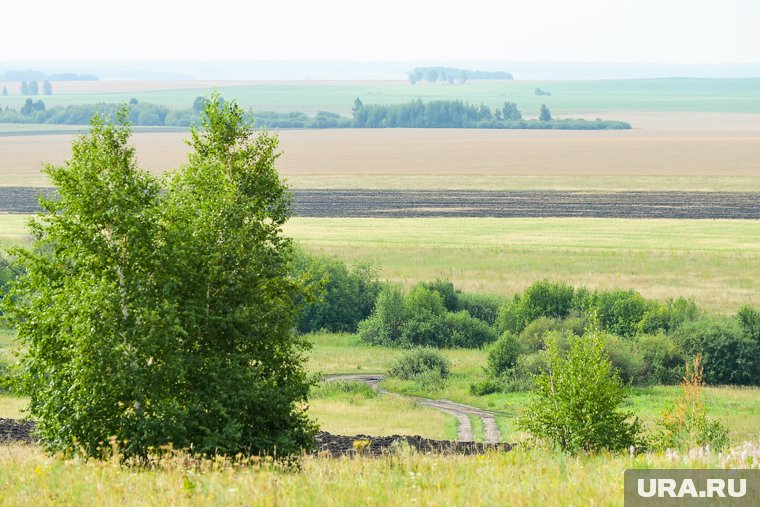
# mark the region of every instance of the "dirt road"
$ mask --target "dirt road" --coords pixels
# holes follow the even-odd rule
[[[484,432],[484,442],[491,444],[500,443],[500,433],[493,413],[479,408],[443,399],[438,400],[420,397],[408,396],[390,392],[380,387],[380,383],[385,376],[377,374],[348,374],[344,375],[329,375],[324,378],[325,381],[355,381],[364,382],[380,393],[406,397],[414,400],[418,403],[447,413],[455,417],[458,421],[458,432],[457,441],[472,442],[474,438],[470,416],[475,416],[480,418],[483,424]]]

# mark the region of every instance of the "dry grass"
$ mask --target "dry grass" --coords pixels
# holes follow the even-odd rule
[[[109,462],[86,462],[47,456],[37,447],[20,445],[0,446],[0,505],[77,505],[255,505],[299,506],[452,505],[483,506],[575,505],[594,506],[623,505],[623,473],[630,468],[758,468],[760,448],[756,443],[746,443],[721,456],[703,451],[662,455],[647,454],[631,457],[627,455],[569,456],[540,449],[519,448],[507,453],[478,456],[428,456],[404,451],[381,459],[305,457],[299,471],[287,471],[252,460],[238,462],[208,461],[195,468],[184,465],[181,458],[164,459],[151,469],[123,467]]]
[[[538,279],[549,278],[591,288],[634,288],[646,296],[660,299],[682,296],[694,298],[705,310],[730,313],[745,303],[760,305],[760,272],[756,269],[760,258],[760,225],[757,221],[723,220],[551,219],[482,219],[460,218],[410,219],[328,219],[294,218],[287,224],[286,232],[311,251],[334,255],[346,260],[369,258],[381,268],[383,277],[407,285],[438,277],[448,278],[464,290],[511,295]]]
[[[640,128],[629,131],[532,131],[455,129],[297,130],[280,132],[282,155],[277,167],[295,188],[423,188],[544,189],[749,190],[760,191],[760,116],[714,113],[624,113],[636,117]],[[46,181],[38,172],[44,162],[59,163],[69,157],[71,136],[66,135],[0,137],[0,185],[43,185]],[[184,161],[188,150],[182,133],[139,133],[133,137],[141,165],[155,172],[175,167]]]

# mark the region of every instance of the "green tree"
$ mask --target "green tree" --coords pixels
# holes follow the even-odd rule
[[[256,134],[235,103],[220,104],[215,94],[205,111],[202,128],[192,130],[192,152],[188,163],[171,176],[163,189],[156,178],[136,167],[125,110],[118,113],[118,125],[108,125],[95,116],[90,133],[74,140],[72,158],[62,166],[46,169],[60,196],[57,200],[40,200],[45,212],[32,223],[35,248],[15,252],[26,271],[4,302],[9,319],[28,348],[22,385],[31,396],[30,409],[43,443],[51,450],[70,450],[98,456],[102,443],[115,436],[125,455],[145,455],[151,447],[169,444],[203,453],[292,453],[309,446],[314,428],[303,410],[309,386],[301,361],[306,342],[294,335],[295,301],[302,291],[290,275],[291,243],[280,231],[289,214],[289,195],[274,168],[278,138],[265,133]]]
[[[200,114],[204,111],[207,105],[208,99],[202,96],[198,96],[194,101],[192,107],[195,112]]]
[[[502,116],[504,120],[523,120],[522,113],[518,109],[516,103],[512,102],[505,102],[501,110]]]
[[[21,95],[25,96],[29,95],[29,86],[27,82],[26,81],[22,81],[20,85],[20,87]]]
[[[563,359],[560,348],[553,339],[549,341],[549,362],[547,370],[534,377],[534,388],[533,397],[518,424],[536,438],[550,442],[563,450],[571,452],[606,450],[616,451],[640,444],[640,423],[631,412],[623,411],[618,408],[626,399],[625,387],[605,353],[603,336],[597,331],[591,331],[583,337],[571,337],[570,350]]]
[[[8,91],[6,86],[3,86],[2,93],[3,96],[7,96],[8,95]]]
[[[544,104],[542,104],[540,108],[539,120],[543,122],[547,122],[552,120],[552,117],[549,108]]]
[[[52,87],[51,83],[47,80],[45,80],[42,86],[44,96],[45,95],[52,95]]]
[[[39,87],[37,81],[30,81],[28,84],[28,94],[33,96],[37,96],[39,93]]]

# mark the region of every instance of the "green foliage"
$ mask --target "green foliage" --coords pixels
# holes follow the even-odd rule
[[[552,121],[552,117],[550,111],[546,105],[542,104],[540,108],[539,117],[539,121],[544,122],[548,122]]]
[[[500,377],[512,371],[516,365],[519,356],[521,352],[521,347],[517,338],[511,332],[505,332],[500,338],[489,347],[487,357],[487,369],[490,375],[496,377]]]
[[[405,297],[398,287],[386,287],[378,297],[375,309],[371,316],[359,324],[359,336],[369,343],[396,346],[458,347],[478,348],[496,339],[495,331],[485,322],[474,317],[466,310],[456,311],[448,311],[443,294],[448,297],[448,304],[453,307],[459,307],[458,293],[448,281],[439,281],[415,286]]]
[[[704,370],[701,364],[701,358],[698,354],[690,365],[689,361],[685,365],[685,374],[681,383],[682,393],[665,412],[659,423],[661,429],[654,438],[655,445],[661,449],[679,449],[686,450],[698,447],[710,446],[714,451],[718,452],[726,448],[729,443],[729,431],[720,421],[708,419],[707,412],[703,399],[703,374]]]
[[[491,379],[487,379],[482,381],[472,383],[470,386],[470,393],[475,396],[484,396],[490,394],[496,393],[502,391],[502,384],[497,380]]]
[[[568,452],[609,450],[617,451],[640,445],[640,422],[629,412],[622,411],[618,408],[626,399],[625,388],[605,353],[603,337],[597,332],[591,332],[582,338],[573,337],[567,358],[562,358],[558,347],[553,341],[549,341],[548,356],[548,370],[534,378],[534,395],[519,421],[519,426],[536,438],[545,440]]]
[[[646,314],[653,306],[653,302],[647,300],[637,292],[633,290],[612,290],[610,291],[596,291],[588,297],[585,309],[587,313],[596,317],[604,330],[622,337],[632,337],[638,332],[640,323]]]
[[[633,344],[614,335],[604,335],[604,344],[605,352],[611,363],[623,382],[627,384],[640,385],[646,383],[641,374],[644,367],[644,362],[638,351]]]
[[[431,373],[444,379],[448,377],[450,373],[450,363],[446,357],[437,350],[428,348],[418,348],[405,354],[395,361],[390,364],[388,368],[388,376],[405,380],[414,380],[423,375],[427,375]]]
[[[442,298],[444,306],[447,311],[458,311],[460,308],[459,298],[461,293],[455,289],[453,283],[448,280],[437,279],[432,282],[423,282],[422,287],[431,291],[437,292]]]
[[[757,343],[760,349],[760,312],[745,304],[737,313],[737,317],[746,335]]]
[[[473,317],[483,321],[492,326],[495,324],[502,301],[500,297],[478,294],[457,292],[458,310],[465,310]]]
[[[311,301],[304,301],[299,311],[298,330],[303,333],[325,330],[332,332],[356,332],[359,323],[371,314],[381,288],[377,270],[367,263],[357,263],[349,269],[341,260],[328,257],[314,257],[301,253],[296,258],[296,276],[306,276],[317,288],[317,297]]]
[[[417,285],[407,294],[405,303],[408,312],[416,317],[427,315],[440,316],[444,314],[447,310],[444,303],[444,299],[439,292],[425,288],[424,285]]]
[[[737,318],[712,316],[684,324],[674,334],[674,338],[688,358],[700,355],[704,358],[705,369],[704,374],[705,380],[712,384],[727,384],[756,385],[760,384],[760,372],[758,368],[760,361],[760,348],[757,341],[748,336]]]
[[[557,330],[562,334],[572,334],[580,336],[585,332],[586,325],[586,321],[579,317],[571,317],[560,319],[548,317],[540,317],[534,320],[523,329],[519,336],[519,341],[523,350],[528,351],[538,351],[546,348],[545,338],[547,334]]]
[[[531,322],[541,317],[564,318],[568,316],[572,308],[574,289],[566,283],[541,280],[530,285],[521,296],[517,296],[511,301],[501,307],[497,321],[497,328],[501,331],[510,331],[514,333],[519,333]]]
[[[666,304],[651,302],[648,310],[645,311],[641,319],[636,326],[638,334],[655,334],[659,332],[671,333],[676,330],[679,326],[686,322],[696,320],[699,316],[699,311],[694,301],[690,299],[681,297],[669,300]]]
[[[404,345],[401,339],[403,326],[408,317],[408,313],[405,302],[405,296],[399,287],[392,285],[388,285],[383,288],[378,296],[374,310],[371,316],[359,324],[358,333],[363,340],[373,344]]]
[[[651,384],[676,384],[681,376],[681,368],[685,360],[684,356],[680,349],[671,336],[662,334],[641,336],[637,341],[636,348],[643,362],[641,373],[642,381]]]
[[[119,113],[120,125],[108,125],[95,117],[90,133],[74,140],[72,158],[62,166],[46,169],[61,198],[41,201],[44,212],[32,225],[35,249],[15,252],[27,271],[4,302],[8,314],[28,352],[24,365],[24,387],[30,395],[30,415],[37,420],[37,431],[48,449],[99,455],[101,444],[113,437],[124,443],[123,454],[144,456],[150,448],[168,444],[202,453],[293,453],[309,446],[314,428],[302,408],[310,388],[301,357],[307,343],[293,334],[295,299],[304,293],[291,276],[292,243],[280,233],[290,213],[289,196],[275,169],[277,138],[264,132],[256,134],[236,103],[221,104],[213,95],[204,113],[202,129],[193,129],[189,162],[170,177],[163,188],[154,177],[136,167],[125,113]]]

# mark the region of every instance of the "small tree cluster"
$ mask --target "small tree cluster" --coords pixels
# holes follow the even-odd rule
[[[74,140],[72,158],[63,165],[46,169],[60,197],[40,202],[45,212],[31,224],[35,248],[15,252],[26,271],[5,300],[6,315],[28,350],[24,366],[24,386],[31,399],[29,412],[47,449],[97,455],[112,436],[124,443],[123,454],[145,456],[150,449],[169,444],[201,453],[292,453],[310,445],[313,426],[306,416],[304,403],[309,389],[302,353],[308,344],[294,334],[295,300],[305,294],[291,275],[292,246],[280,229],[290,215],[289,194],[273,166],[277,156],[277,136],[253,130],[236,103],[221,104],[214,94],[205,109],[201,128],[193,129],[189,162],[162,181],[137,167],[124,112],[119,114],[119,125],[110,125],[95,117],[90,133]]]

